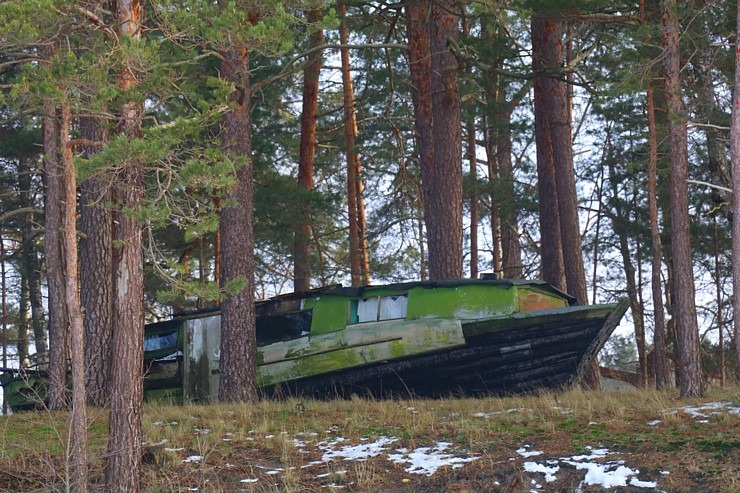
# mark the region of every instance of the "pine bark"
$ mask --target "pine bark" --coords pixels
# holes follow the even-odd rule
[[[42,364],[48,360],[48,349],[41,283],[41,264],[39,260],[36,244],[34,240],[34,221],[28,220],[23,223],[21,234],[22,238],[22,247],[23,269],[22,274],[27,303],[30,309],[31,328],[36,349],[36,363]],[[33,192],[31,188],[32,172],[29,159],[20,159],[18,167],[19,175],[18,179],[20,190],[19,204],[21,208],[34,207]]]
[[[407,29],[409,66],[412,85],[412,99],[414,111],[415,137],[419,155],[419,165],[422,175],[422,184],[421,197],[424,213],[424,222],[429,221],[429,208],[427,202],[425,182],[433,178],[432,172],[434,165],[433,127],[431,89],[431,43],[429,25],[430,6],[427,0],[415,0],[407,3]],[[423,229],[423,222],[419,221],[419,240],[421,257],[420,278],[425,281],[430,275],[428,249],[425,253]]]
[[[454,13],[459,12],[459,2],[449,2],[443,6],[427,1],[416,1],[407,5],[409,56],[415,113],[415,121],[420,151],[424,210],[427,238],[429,274],[429,279],[460,279],[462,275],[462,136],[460,113],[460,98],[457,61],[448,48],[448,43],[459,36],[458,19]]]
[[[314,186],[313,181],[315,156],[319,85],[319,80],[322,61],[322,53],[321,49],[317,49],[308,56],[304,72],[301,121],[301,131],[299,155],[298,186],[308,192],[312,191]],[[311,276],[310,261],[311,221],[311,207],[307,202],[301,206],[294,244],[294,291],[303,292],[309,290]],[[313,49],[321,47],[324,43],[323,30],[319,29],[311,35],[309,48]],[[313,25],[319,22],[322,14],[320,9],[315,9],[308,12],[308,25]]]
[[[350,69],[349,49],[345,48],[340,49],[343,89],[344,127],[344,138],[346,151],[347,189],[349,240],[349,257],[351,286],[358,286],[366,284],[363,279],[362,256],[362,241],[360,231],[360,216],[359,205],[361,196],[360,192],[361,186],[357,183],[361,180],[360,171],[360,158],[355,145],[355,138],[357,134],[357,123],[354,105],[354,93]],[[340,43],[345,46],[349,41],[349,33],[346,24],[346,6],[344,2],[339,2],[337,7],[340,20]]]
[[[87,489],[88,473],[87,450],[87,421],[83,321],[78,282],[78,271],[76,177],[76,171],[69,143],[69,132],[71,124],[70,106],[63,104],[60,111],[59,128],[59,145],[63,171],[63,183],[66,199],[63,212],[64,232],[62,236],[65,271],[65,299],[69,316],[69,325],[71,348],[71,373],[73,386],[72,395],[72,411],[70,415],[72,435],[72,454],[71,493],[85,493]]]
[[[144,194],[143,168],[140,162],[132,160],[122,163],[122,168],[117,177],[118,186],[114,198],[119,208],[114,224],[113,237],[116,245],[112,254],[113,269],[112,352],[109,383],[110,387],[109,436],[105,469],[106,491],[113,493],[136,493],[140,490],[143,384],[143,373],[144,305],[142,230],[135,217],[126,211],[135,211],[142,201]],[[116,18],[118,26],[118,35],[136,40],[140,39],[141,19],[141,6],[139,0],[120,0],[116,5]],[[140,135],[142,108],[136,101],[123,104],[120,110],[120,123],[116,131],[132,140]],[[128,62],[119,70],[119,87],[124,90],[131,90],[137,86],[136,75]]]
[[[545,208],[553,206],[557,208],[557,218],[550,212],[545,212],[545,216],[540,218],[543,269],[545,273],[545,253],[552,264],[548,269],[548,275],[555,280],[561,276],[560,267],[561,258],[566,290],[575,297],[580,305],[588,304],[588,297],[582,250],[573,159],[570,108],[566,85],[553,76],[558,73],[563,61],[562,33],[560,23],[554,20],[535,16],[532,21],[533,69],[537,78],[535,82],[535,117],[538,164],[538,179],[546,181],[540,188],[540,213]],[[588,389],[600,389],[598,362],[594,361],[583,376],[582,383]],[[554,252],[549,252],[551,246],[546,243],[545,231],[548,238],[553,234],[551,225],[542,223],[551,219],[558,221],[560,247]],[[554,181],[554,204],[552,197],[543,197],[543,192],[550,195],[553,184],[550,180]],[[540,147],[544,160],[540,177]],[[547,134],[541,138],[540,131]]]
[[[735,81],[733,93],[733,102],[731,126],[730,145],[732,168],[733,198],[732,208],[733,214],[732,233],[732,244],[733,262],[732,266],[733,278],[733,289],[736,294],[733,298],[733,310],[735,314],[733,328],[735,345],[735,361],[740,363],[740,296],[736,295],[740,292],[740,1],[737,1],[737,28],[735,42]],[[740,364],[736,364],[736,378],[740,383]]]
[[[500,234],[501,252],[501,269],[505,278],[522,278],[521,248],[519,236],[518,214],[512,158],[511,118],[513,109],[520,103],[525,94],[530,93],[531,83],[526,83],[513,95],[508,95],[506,79],[495,70],[490,70],[486,75],[485,93],[487,101],[487,116],[488,135],[487,150],[489,165],[489,180],[498,182],[497,195],[491,195],[491,202],[497,211],[497,221],[492,220],[492,237],[497,238]],[[482,38],[489,43],[496,43],[497,29],[491,22],[484,22],[482,26]],[[502,55],[496,61],[496,68],[502,71],[505,59]],[[493,226],[498,221],[499,229]]]
[[[222,151],[234,164],[235,181],[228,193],[220,217],[222,260],[221,287],[226,289],[232,281],[246,281],[246,286],[236,292],[225,293],[221,309],[221,344],[219,401],[248,402],[257,400],[256,365],[256,335],[255,322],[253,204],[254,189],[251,156],[251,116],[250,111],[251,91],[249,71],[249,54],[247,46],[236,44],[224,52],[220,68],[221,77],[234,85],[235,91],[230,95],[231,109],[222,118]]]
[[[654,310],[654,350],[653,354],[656,388],[660,390],[667,387],[665,325],[665,317],[661,277],[663,252],[658,215],[657,188],[657,173],[658,149],[652,81],[648,83],[646,105],[648,121],[648,140],[649,150],[648,173],[648,204],[652,247],[651,268],[651,287]]]
[[[663,0],[662,24],[663,42],[663,64],[668,115],[672,162],[670,185],[671,243],[674,267],[672,288],[674,299],[674,308],[676,324],[676,332],[680,363],[680,393],[682,397],[703,396],[703,386],[695,298],[695,292],[690,235],[690,222],[688,210],[688,156],[686,116],[682,99],[680,72],[679,29],[675,0]]]
[[[43,134],[44,142],[44,180],[46,189],[45,198],[45,221],[44,252],[48,290],[49,334],[49,377],[48,404],[51,409],[65,409],[68,405],[66,396],[68,345],[68,317],[65,299],[65,288],[62,246],[63,206],[66,200],[62,179],[64,171],[60,163],[59,134],[56,104],[47,100],[44,104]]]
[[[431,43],[432,63],[431,88],[433,123],[434,165],[432,185],[424,190],[425,203],[433,219],[427,221],[431,279],[462,279],[462,147],[461,104],[457,60],[447,46],[459,37],[458,16],[460,5],[458,1],[450,1],[443,5],[433,2],[431,9]]]
[[[470,208],[470,277],[474,279],[478,278],[478,264],[479,260],[478,249],[478,233],[479,211],[477,184],[477,169],[475,121],[471,116],[466,123],[467,140],[470,180],[469,198]]]
[[[503,194],[505,199],[499,208],[499,218],[501,234],[502,270],[505,278],[522,278],[521,246],[519,238],[518,214],[515,202],[514,171],[511,155],[512,151],[511,128],[511,111],[507,109],[498,113],[502,117],[494,124],[499,125],[497,133],[497,144],[496,161]],[[500,91],[502,99],[505,91]],[[505,101],[500,100],[499,104],[505,104]]]
[[[547,106],[554,100],[547,95],[556,90],[557,81],[547,76],[548,63],[559,65],[559,60],[553,61],[554,52],[547,52],[547,44],[555,42],[555,25],[540,18],[533,18],[532,27],[533,71],[535,75],[534,87],[535,117],[535,134],[537,158],[538,191],[540,215],[540,250],[542,279],[559,289],[566,291],[565,267],[562,246],[560,219],[560,210],[558,204],[558,192],[555,174],[554,140],[551,130],[550,115],[558,110]]]
[[[80,230],[83,234],[80,243],[80,273],[81,301],[84,314],[84,326],[86,371],[85,375],[88,404],[99,407],[107,407],[109,398],[108,383],[110,364],[110,352],[112,336],[111,312],[112,310],[111,291],[113,283],[112,264],[112,216],[109,209],[110,195],[108,185],[102,178],[93,177],[80,184]],[[80,118],[80,135],[82,139],[101,143],[107,140],[106,132],[98,120],[90,117]],[[97,151],[97,146],[85,146],[82,150],[82,157],[90,159]]]

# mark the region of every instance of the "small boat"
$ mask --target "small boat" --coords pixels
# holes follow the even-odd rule
[[[456,395],[514,394],[568,388],[576,384],[620,321],[627,308],[626,299],[614,304],[574,306],[574,298],[541,281],[483,279],[402,283],[359,287],[333,286],[284,295],[256,303],[257,373],[259,389],[267,396],[347,397],[355,394],[382,397],[442,397]],[[145,326],[144,390],[146,400],[179,403],[211,402],[217,400],[219,376],[220,315],[217,309],[178,314],[172,319]],[[2,380],[7,395],[14,379]]]

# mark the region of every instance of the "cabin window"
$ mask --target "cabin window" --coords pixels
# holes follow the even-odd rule
[[[357,310],[358,323],[371,322],[377,321],[378,311],[378,299],[379,298],[376,297],[358,301]]]
[[[256,326],[257,346],[264,346],[277,342],[291,340],[309,335],[312,321],[312,309],[276,315],[257,317]]]
[[[388,296],[380,298],[379,320],[385,320],[405,318],[407,313],[408,295],[398,295],[396,296]]]
[[[146,335],[144,341],[144,351],[152,351],[177,347],[177,330],[170,332]]]
[[[351,315],[351,323],[358,323],[371,322],[395,319],[402,319],[406,317],[407,312],[408,296],[404,295],[398,295],[369,298],[352,302],[351,313],[353,316],[356,312],[356,318]]]

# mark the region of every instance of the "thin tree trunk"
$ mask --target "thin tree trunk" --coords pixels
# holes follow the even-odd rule
[[[740,296],[736,295],[740,292],[740,1],[737,1],[737,30],[735,40],[735,82],[733,96],[733,102],[730,143],[732,168],[733,198],[732,208],[733,214],[732,233],[732,245],[733,261],[732,265],[734,294],[733,299],[734,324],[733,325],[736,368],[736,378],[739,383],[740,381]]]
[[[360,264],[361,279],[363,285],[370,285],[372,281],[370,270],[369,254],[367,236],[367,227],[366,212],[364,198],[364,183],[360,156],[358,153],[356,161],[356,177],[357,217]]]
[[[655,385],[658,390],[663,390],[667,385],[666,360],[665,317],[661,276],[663,252],[658,215],[657,186],[658,144],[654,90],[655,80],[648,80],[646,92],[646,109],[648,125],[648,145],[649,149],[648,168],[648,207],[652,248],[651,267],[651,286],[654,315],[653,363],[655,374]],[[647,4],[641,0],[641,16],[644,22],[647,22]]]
[[[25,348],[18,344],[19,357],[22,350],[27,354],[28,350],[29,325],[28,320],[30,310],[30,326],[36,349],[36,363],[42,364],[47,359],[47,346],[41,287],[41,269],[34,237],[34,221],[29,218],[21,227],[22,287],[23,294],[21,306],[25,313],[22,317],[26,334],[25,338],[18,337],[26,340]],[[20,159],[18,164],[19,204],[21,208],[34,206],[32,186],[32,172],[29,159]]]
[[[611,184],[612,194],[615,198],[614,205],[614,214],[612,218],[612,227],[618,238],[619,249],[623,264],[627,293],[635,327],[635,335],[638,352],[638,365],[637,378],[638,386],[644,387],[646,383],[644,370],[645,366],[644,315],[638,299],[638,284],[636,280],[636,270],[631,257],[632,251],[629,242],[630,231],[628,225],[632,223],[628,212],[624,210],[619,201],[620,192],[619,185],[620,181],[623,177],[617,176],[613,160],[609,160],[609,180]]]
[[[223,116],[221,144],[225,155],[234,163],[235,182],[227,196],[227,204],[221,211],[222,268],[221,287],[226,293],[221,310],[221,344],[219,401],[250,402],[257,400],[256,361],[256,322],[254,284],[253,179],[253,168],[251,158],[251,94],[248,46],[236,44],[223,53],[220,69],[221,77],[234,85],[235,90],[230,97],[232,109]],[[229,286],[235,282],[241,283],[241,287],[235,290]]]
[[[512,96],[508,94],[506,79],[495,70],[491,70],[486,75],[485,95],[487,100],[488,142],[486,148],[489,164],[489,181],[498,181],[497,196],[491,195],[491,206],[496,209],[496,221],[492,218],[492,239],[500,237],[501,267],[504,278],[522,278],[521,247],[519,237],[518,214],[512,158],[511,119],[513,108],[521,102],[522,97],[530,92],[531,82],[527,82]],[[489,22],[483,21],[481,35],[485,42],[494,43],[498,34],[498,27]],[[496,61],[496,68],[503,69],[505,59],[502,55]],[[498,229],[494,224],[498,222]]]
[[[93,406],[104,407],[108,405],[109,396],[108,385],[112,332],[111,315],[112,309],[111,292],[113,275],[112,270],[112,215],[108,207],[111,196],[106,182],[100,178],[90,178],[80,185],[80,230],[85,234],[80,242],[80,273],[81,301],[84,314],[86,377],[86,385],[88,404]],[[83,139],[95,142],[105,142],[107,138],[106,132],[98,120],[88,117],[80,118],[80,134]],[[82,154],[84,158],[90,158],[98,151],[96,146],[84,146]],[[108,278],[112,282],[100,282]]]
[[[107,492],[134,493],[140,492],[143,383],[143,373],[144,305],[142,229],[134,216],[125,212],[137,210],[144,196],[144,179],[142,164],[134,160],[125,162],[117,178],[119,185],[114,196],[120,209],[116,217],[113,233],[115,247],[112,253],[113,268],[112,353],[109,384],[110,392],[109,435],[105,472],[106,488]],[[139,0],[120,0],[116,5],[116,16],[119,36],[135,42],[140,39],[141,19],[141,6]],[[121,120],[117,132],[132,140],[140,135],[142,106],[135,102],[129,102],[122,105],[120,112]],[[123,91],[135,89],[137,83],[136,76],[130,64],[125,61],[119,72],[119,86]]]
[[[70,417],[73,443],[72,458],[71,492],[85,493],[87,489],[88,474],[87,451],[87,422],[83,318],[80,300],[78,279],[76,185],[76,170],[68,140],[71,118],[69,106],[64,104],[60,110],[59,131],[59,144],[64,172],[63,179],[66,199],[63,215],[64,220],[63,247],[65,270],[65,299],[69,315],[69,324],[71,346],[72,410]]]
[[[359,226],[358,205],[358,186],[357,182],[360,178],[358,173],[359,159],[355,146],[355,138],[357,132],[353,90],[350,68],[349,50],[343,47],[340,51],[341,57],[343,88],[344,122],[344,131],[347,165],[347,189],[349,236],[349,257],[351,280],[352,286],[363,285],[361,261]],[[348,30],[345,23],[346,15],[346,7],[344,2],[338,2],[338,13],[341,20],[340,27],[340,43],[345,46],[348,42]]]
[[[717,218],[715,215],[714,220],[714,236],[715,293],[717,308],[716,318],[718,330],[718,347],[720,388],[725,388],[725,362],[724,339],[723,335],[724,325],[723,307],[724,303],[723,294],[723,282],[719,248],[720,240],[719,227],[717,223]]]
[[[698,335],[692,256],[690,238],[690,222],[688,210],[688,154],[686,116],[683,105],[680,78],[679,28],[675,0],[663,0],[663,41],[664,53],[663,58],[672,160],[670,195],[671,221],[671,243],[674,267],[673,289],[677,339],[680,363],[680,393],[682,397],[703,396],[703,386]]]
[[[322,53],[321,49],[316,49],[308,57],[304,72],[301,121],[301,132],[299,154],[298,185],[308,193],[314,188],[313,180],[315,153],[320,69],[322,64]],[[311,272],[310,267],[311,221],[311,209],[309,203],[304,203],[301,208],[295,235],[294,250],[294,291],[299,292],[307,291],[310,287]],[[310,49],[320,48],[324,43],[323,30],[319,29],[310,38]],[[308,12],[308,25],[314,25],[321,20],[322,13],[320,9],[313,9]]]
[[[516,204],[516,195],[514,183],[514,170],[512,162],[511,111],[507,109],[498,113],[502,118],[494,124],[499,125],[497,135],[498,139],[496,145],[496,161],[504,199],[499,209],[499,219],[501,239],[502,263],[502,271],[505,278],[522,278],[522,272],[521,247],[519,238],[518,215]],[[499,105],[508,105],[505,100],[505,92],[504,88],[499,88]]]
[[[29,317],[28,319],[29,307],[28,282],[22,269],[20,283],[20,292],[18,300],[18,310],[16,347],[16,353],[20,367],[26,359],[30,361],[29,354]],[[6,283],[4,260],[3,258],[3,283]],[[7,301],[3,299],[3,309],[7,311]],[[3,289],[3,296],[6,297],[7,293]]]
[[[466,125],[468,153],[470,180],[469,198],[470,202],[470,277],[474,279],[478,278],[478,264],[479,260],[478,251],[478,231],[479,213],[477,183],[477,164],[476,149],[475,120],[471,116]]]
[[[63,224],[62,206],[66,199],[62,182],[63,170],[60,162],[59,135],[56,107],[53,102],[47,100],[44,104],[44,139],[45,183],[46,187],[44,252],[46,266],[48,291],[49,329],[49,381],[48,400],[50,409],[62,409],[68,406],[66,395],[68,344],[68,318],[65,297],[63,257],[61,249],[61,235]]]

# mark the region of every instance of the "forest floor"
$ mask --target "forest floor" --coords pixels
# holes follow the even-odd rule
[[[677,392],[631,391],[596,393],[573,391],[526,397],[422,400],[380,400],[356,399],[326,402],[291,399],[261,402],[255,405],[145,406],[144,422],[143,490],[156,493],[194,491],[205,492],[494,492],[740,492],[740,388],[711,389],[703,399],[677,399]],[[34,412],[0,417],[0,491],[16,492],[65,491],[65,459],[68,448],[67,413]],[[89,410],[91,491],[104,491],[102,480],[107,414],[101,410]]]

